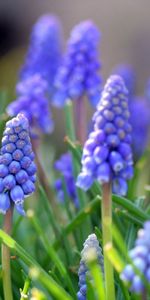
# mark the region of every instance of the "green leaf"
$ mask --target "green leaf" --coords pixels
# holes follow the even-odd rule
[[[61,246],[61,242],[63,235],[67,235],[75,230],[84,222],[85,222],[85,218],[87,218],[87,216],[91,215],[93,211],[94,211],[99,207],[100,203],[100,198],[98,195],[94,200],[89,203],[81,210],[79,212],[69,224],[63,228],[61,235],[56,238],[58,239],[54,242],[54,246],[56,250],[57,249]]]
[[[122,272],[123,268],[124,270],[125,264],[120,256],[118,251],[113,247],[112,243],[108,243],[104,248],[104,250],[106,253],[106,254],[114,267],[117,271],[118,273]]]
[[[13,239],[2,230],[0,230],[0,238],[3,243],[16,252],[19,257],[20,255],[20,257],[30,269],[30,272],[29,277],[30,275],[32,279],[39,280],[42,285],[57,299],[60,300],[60,299],[65,300],[69,300],[74,299],[62,288],[64,287],[59,286],[56,281],[54,281],[34,259]]]
[[[96,295],[98,299],[105,299],[105,292],[103,278],[102,273],[98,264],[96,260],[93,260],[88,262],[88,266],[92,277],[93,283],[92,281],[92,285],[94,289]]]
[[[47,238],[47,236],[46,236],[42,226],[41,227],[38,221],[38,220],[33,211],[29,210],[28,212],[27,210],[27,215],[31,221],[38,235],[41,239],[44,247],[52,262],[56,265],[57,269],[60,274],[65,280],[68,285],[68,287],[73,296],[76,297],[76,292],[75,294],[74,288],[70,279],[68,275],[68,273],[63,263],[59,257],[57,253]]]
[[[31,281],[31,280],[28,275],[27,278],[26,277],[23,289],[20,289],[20,292],[21,296],[20,300],[29,299],[28,296],[28,292],[30,287]]]
[[[73,108],[72,101],[70,100],[68,100],[64,108],[65,115],[65,119],[66,123],[65,124],[66,128],[66,132],[69,137],[72,141],[75,141],[76,139],[74,124],[73,117]]]

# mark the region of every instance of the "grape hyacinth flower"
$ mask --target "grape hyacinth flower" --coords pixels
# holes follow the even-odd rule
[[[33,153],[29,135],[29,124],[27,118],[22,114],[18,114],[16,117],[6,123],[6,128],[4,131],[2,141],[2,146],[0,152],[0,212],[5,214],[11,206],[12,202],[19,213],[19,214],[24,215],[25,213],[23,208],[24,198],[29,196],[35,191],[36,171],[36,167],[34,161],[34,153]]]
[[[100,90],[101,78],[99,74],[100,66],[98,48],[100,38],[100,34],[98,29],[93,23],[93,22],[88,20],[80,23],[73,28],[70,38],[68,42],[66,53],[61,65],[58,70],[55,80],[55,84],[56,92],[53,98],[53,104],[58,107],[63,107],[68,99],[72,100],[76,100],[82,97],[86,94],[92,105],[95,107],[98,101],[100,94]]]
[[[53,94],[53,86],[54,80],[56,73],[61,61],[62,45],[62,32],[61,25],[57,17],[47,14],[40,17],[33,27],[31,34],[30,41],[30,45],[26,57],[25,62],[20,73],[20,79],[21,81],[30,77],[36,74],[40,74],[42,78],[46,80],[48,84],[48,88],[51,95]]]
[[[103,274],[103,259],[102,250],[99,245],[99,243],[95,234],[90,234],[84,243],[84,247],[81,253],[81,258],[80,265],[78,273],[79,279],[79,291],[77,294],[77,296],[78,300],[86,300],[86,292],[87,288],[86,283],[86,278],[88,275],[90,280],[90,273],[87,265],[88,261],[88,258],[91,252],[95,254],[94,255],[97,260]]]
[[[24,80],[18,83],[16,87],[17,97],[15,101],[8,105],[7,110],[8,115],[12,116],[16,116],[19,113],[23,113],[27,118],[29,122],[31,130],[32,133],[36,132],[39,133],[40,131],[46,133],[51,133],[53,130],[54,125],[49,107],[48,99],[46,98],[46,94],[48,87],[47,88],[47,83],[44,79],[43,80],[39,74],[35,74],[35,75]]]
[[[129,95],[129,97],[133,97],[135,95],[136,85],[136,75],[131,65],[127,64],[119,64],[121,65],[117,65],[114,69],[112,73],[113,74],[118,75],[123,78],[125,84],[127,89],[128,89]]]
[[[127,185],[126,181],[133,176],[133,166],[131,144],[131,125],[129,124],[128,93],[122,78],[116,75],[112,75],[107,82],[102,93],[101,98],[97,106],[97,110],[93,116],[94,128],[92,132],[89,135],[88,139],[84,145],[82,159],[82,169],[77,179],[77,186],[86,191],[89,189],[95,179],[99,181],[102,184],[112,182],[112,188],[114,193],[122,195],[125,195],[127,191]]]
[[[74,204],[77,209],[79,206],[79,201],[77,197],[75,183],[75,181],[73,173],[73,169],[72,158],[69,152],[61,156],[60,159],[55,162],[54,167],[61,175],[64,178],[64,182],[68,195]],[[61,202],[63,202],[65,201],[65,197],[63,187],[63,180],[62,178],[58,178],[55,182],[54,185],[57,192],[58,198]]]
[[[144,275],[143,276],[147,281],[149,285],[150,283],[150,240],[149,236],[150,228],[150,221],[148,221],[144,223],[144,228],[139,230],[138,232],[138,236],[135,243],[135,247],[129,252],[129,256],[132,260],[132,264],[127,264],[120,276],[123,281],[130,286],[130,290],[135,293],[139,294],[143,292],[146,287],[140,275]]]
[[[149,141],[150,121],[150,105],[146,98],[139,97],[134,97],[130,103],[129,106],[130,111],[131,115],[130,118],[130,122],[132,126],[132,144],[134,156],[135,160],[136,160],[141,157],[141,156],[144,152],[147,146]]]

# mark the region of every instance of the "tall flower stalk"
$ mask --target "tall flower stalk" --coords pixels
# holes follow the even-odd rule
[[[34,153],[33,153],[29,135],[29,124],[27,118],[22,114],[18,114],[16,117],[6,123],[6,128],[3,133],[2,144],[0,154],[0,212],[4,214],[4,230],[7,234],[11,234],[12,225],[13,209],[15,208],[21,216],[26,214],[23,207],[24,202],[24,198],[32,194],[35,190],[35,185],[36,177],[35,175],[36,171],[36,167],[34,163]],[[8,247],[2,244],[2,260],[3,282],[4,296],[5,300],[12,300],[11,278],[10,269],[10,251]]]
[[[106,299],[110,299],[110,295],[111,297],[111,299],[115,299],[114,281],[113,279],[114,275],[113,272],[113,268],[109,261],[109,260],[105,254],[105,247],[108,243],[112,243],[112,231],[111,233],[112,227],[112,199],[111,197],[112,193],[111,186],[111,182],[107,182],[109,183],[104,183],[102,186],[102,204],[101,206],[102,222],[103,242],[104,256],[105,279],[106,295]]]
[[[133,175],[131,143],[131,127],[128,121],[129,117],[128,104],[128,92],[122,79],[120,76],[114,75],[109,78],[102,93],[101,98],[97,106],[97,110],[93,117],[93,124],[94,122],[93,130],[89,135],[89,137],[84,146],[82,160],[82,169],[77,179],[77,186],[86,191],[90,188],[95,179],[100,182],[102,189],[102,218],[103,238],[104,260],[106,295],[106,299],[115,299],[114,284],[112,265],[107,258],[105,251],[105,247],[108,243],[112,243],[112,236],[111,232],[112,222],[112,201],[111,197],[112,191],[117,194],[125,195],[127,191],[127,180],[131,178]]]
[[[7,300],[5,299],[13,300],[12,290],[11,277],[10,257],[10,250],[6,245],[2,244],[2,261],[3,279],[3,285],[4,299]],[[10,208],[9,208],[5,215],[4,222],[3,230],[9,235],[11,235],[12,224],[13,210],[13,206]]]
[[[77,136],[78,140],[83,144],[84,144],[86,137],[86,106],[84,102],[84,95],[88,98],[92,106],[95,107],[99,99],[100,94],[101,82],[101,78],[99,72],[101,66],[99,61],[98,44],[99,46],[100,34],[98,28],[89,20],[81,23],[74,27],[71,32],[70,37],[68,41],[67,48],[64,58],[56,76],[55,83],[56,92],[53,98],[53,104],[57,107],[63,107],[68,100],[69,99],[75,101],[76,109]]]

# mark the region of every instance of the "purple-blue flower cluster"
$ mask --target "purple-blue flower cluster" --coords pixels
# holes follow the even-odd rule
[[[112,75],[107,82],[102,93],[101,98],[97,106],[97,110],[93,116],[94,128],[92,132],[89,135],[88,139],[84,145],[82,159],[82,169],[77,179],[77,186],[81,188],[85,191],[89,189],[95,179],[99,181],[102,184],[112,181],[113,192],[121,195],[125,195],[127,191],[127,185],[126,181],[130,179],[133,175],[133,166],[131,144],[131,126],[129,122],[128,97],[128,92],[122,78],[116,75]]]
[[[144,228],[139,230],[138,232],[138,236],[135,243],[135,247],[131,250],[130,249],[129,255],[132,261],[132,264],[127,264],[120,276],[122,280],[126,283],[130,285],[130,290],[138,294],[142,293],[143,291],[146,287],[143,280],[142,279],[142,275],[146,279],[148,284],[150,284],[150,240],[149,236],[150,228],[150,221],[146,221],[144,225]]]
[[[24,198],[27,197],[35,191],[36,171],[36,167],[34,161],[34,153],[33,153],[29,135],[29,124],[27,118],[22,114],[18,114],[16,117],[6,123],[6,127],[3,134],[2,142],[2,146],[0,152],[0,212],[5,214],[10,207],[12,203],[16,206],[15,207],[20,214],[24,215],[25,213],[23,208]]]
[[[62,43],[62,33],[61,26],[59,20],[55,16],[47,14],[42,16],[35,24],[31,33],[30,44],[25,61],[25,63],[20,73],[20,79],[23,80],[28,78],[32,76],[37,73],[41,75],[41,77],[47,81],[50,94],[52,95],[53,91],[53,86],[54,80],[56,73],[61,61]]]
[[[85,300],[87,299],[86,294],[87,287],[86,282],[86,277],[88,276],[89,279],[91,279],[90,273],[87,265],[88,261],[88,256],[89,258],[91,251],[95,256],[95,257],[97,260],[103,274],[104,264],[103,259],[102,250],[99,245],[99,243],[95,234],[90,234],[84,244],[84,247],[81,253],[81,258],[80,265],[78,273],[79,279],[79,291],[77,294],[77,296],[78,300]]]
[[[66,191],[68,195],[74,204],[77,209],[79,206],[79,202],[76,191],[75,181],[73,173],[73,167],[72,158],[69,152],[61,156],[60,159],[55,162],[54,167],[61,175],[61,177],[56,180],[55,181],[54,185],[57,192],[58,198],[61,202],[65,202],[64,186],[65,184]],[[64,179],[64,183],[63,181]]]
[[[114,69],[112,73],[118,75],[123,78],[125,84],[127,89],[128,89],[129,94],[129,98],[135,95],[136,87],[136,75],[134,70],[131,65],[127,64],[119,64],[121,65],[117,65]]]
[[[99,99],[101,86],[101,78],[99,74],[100,66],[98,48],[100,38],[100,34],[98,28],[90,21],[84,21],[79,24],[72,30],[70,38],[68,42],[67,50],[61,65],[56,76],[55,83],[56,92],[53,99],[53,104],[58,107],[63,107],[65,103],[68,99],[74,100],[78,99],[86,94],[90,101],[93,106],[95,107]]]
[[[131,99],[129,106],[130,112],[131,114],[130,118],[130,122],[132,126],[132,144],[135,161],[136,160],[144,153],[149,141],[150,125],[150,104],[147,100],[147,99],[139,97],[135,97]]]
[[[27,118],[29,122],[31,131],[39,133],[39,131],[46,133],[51,133],[53,130],[53,122],[49,106],[48,100],[46,96],[47,86],[47,82],[38,74],[36,74],[18,83],[16,87],[17,97],[15,101],[8,105],[7,109],[7,113],[11,116],[15,116],[19,113],[23,113]]]

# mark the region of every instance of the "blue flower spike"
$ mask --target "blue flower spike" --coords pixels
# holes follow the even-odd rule
[[[30,125],[31,131],[33,133],[39,134],[40,132],[45,133],[51,133],[53,130],[54,126],[49,106],[49,104],[48,100],[46,96],[46,92],[48,88],[47,82],[38,74],[36,74],[31,77],[29,77],[26,79],[18,83],[16,87],[17,97],[15,101],[8,105],[7,110],[8,115],[12,117],[17,115],[18,113],[22,113],[26,116],[28,120]]]
[[[90,101],[91,105],[95,107],[99,99],[101,87],[101,77],[99,73],[101,66],[99,59],[99,53],[98,49],[100,38],[100,34],[98,29],[92,21],[88,20],[89,21],[84,21],[75,26],[71,32],[70,38],[68,42],[66,53],[63,60],[61,65],[58,70],[55,81],[55,85],[56,91],[53,98],[53,104],[58,107],[63,107],[68,99],[72,100],[76,100],[86,95]]]
[[[88,138],[84,145],[82,158],[81,162],[82,166],[81,172],[77,179],[77,186],[86,191],[90,188],[94,180],[98,180],[101,184],[105,183],[112,182],[112,188],[114,193],[122,195],[125,195],[127,191],[127,180],[131,179],[133,175],[133,165],[131,145],[131,126],[129,122],[128,97],[128,93],[123,80],[119,75],[112,75],[107,81],[103,91],[95,113],[93,117],[94,127],[93,131],[90,133]]]
[[[35,184],[36,167],[34,161],[34,155],[33,153],[29,135],[29,124],[27,118],[22,114],[18,114],[16,117],[6,123],[6,127],[3,134],[1,151],[0,152],[0,212],[5,214],[10,207],[13,202],[16,209],[21,215],[26,215],[23,207],[25,197],[30,196],[35,190]],[[28,147],[28,152],[26,151]]]
[[[53,85],[55,76],[61,61],[62,51],[62,29],[59,20],[55,15],[47,14],[40,17],[34,25],[31,33],[30,42],[29,48],[25,60],[25,62],[20,73],[20,77],[21,81],[30,77],[36,74],[40,74],[41,78],[47,81],[48,86],[48,90],[51,96],[53,93]]]
[[[90,234],[84,244],[84,247],[81,253],[81,258],[80,265],[78,273],[79,279],[79,290],[77,294],[77,299],[80,300],[86,300],[86,293],[87,287],[86,282],[86,278],[88,275],[90,280],[90,276],[88,266],[88,259],[90,259],[90,256],[93,255],[97,259],[99,267],[101,268],[102,274],[103,272],[103,259],[102,250],[100,246],[99,247],[99,243],[95,234]]]
[[[150,242],[149,236],[150,228],[150,221],[148,221],[144,223],[144,227],[138,231],[138,235],[136,240],[135,243],[135,247],[131,250],[129,251],[129,255],[131,259],[133,264],[127,264],[122,272],[120,276],[124,283],[129,285],[131,291],[137,294],[139,294],[143,293],[144,289],[146,289],[146,287],[143,280],[142,279],[142,275],[144,276],[147,281],[148,284],[150,284],[150,254],[149,256]]]

